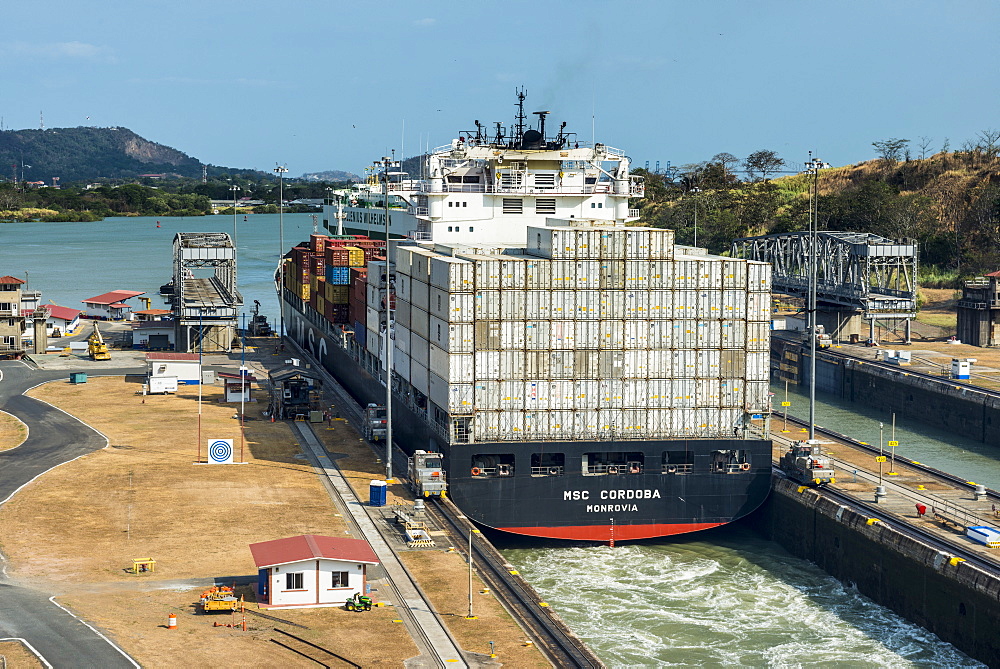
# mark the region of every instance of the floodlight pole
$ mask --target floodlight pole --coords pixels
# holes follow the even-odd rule
[[[813,157],[810,150],[810,160],[805,163],[806,173],[813,175],[813,183],[810,189],[809,224],[810,256],[808,312],[808,324],[810,336],[810,378],[809,441],[815,440],[815,432],[816,422],[815,417],[816,369],[817,309],[818,255],[817,248],[818,208],[818,177],[819,169],[830,166]]]
[[[279,301],[279,343],[283,344],[283,340],[285,332],[283,315],[284,311],[282,304],[283,294],[285,290],[285,266],[283,236],[283,175],[289,171],[286,166],[278,165],[272,170],[279,176],[279,196],[278,200],[279,218],[279,262],[280,282],[279,293],[282,297]]]
[[[390,229],[388,198],[389,171],[393,163],[392,157],[383,157],[382,161],[383,169],[383,204],[385,223],[385,240],[386,244],[385,255],[385,337],[386,395],[386,474],[387,482],[393,481],[392,459],[393,443],[392,420],[392,388],[393,354],[394,344],[391,331],[392,323],[391,318],[392,304],[390,290],[390,272],[389,251]]]

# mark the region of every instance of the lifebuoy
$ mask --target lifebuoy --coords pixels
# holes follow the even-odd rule
[[[740,465],[740,469],[744,471],[749,471],[751,467],[750,463],[743,463]]]
[[[617,474],[618,472],[618,467],[613,465],[612,465],[607,468],[608,474]]]
[[[669,465],[667,468],[667,473],[671,473],[672,474],[677,472],[677,467],[673,465]]]
[[[558,475],[560,470],[556,467],[552,467],[550,468],[549,469],[549,474],[552,475]]]
[[[471,474],[474,476],[479,476],[482,472],[482,470],[478,467],[473,467],[471,470]]]

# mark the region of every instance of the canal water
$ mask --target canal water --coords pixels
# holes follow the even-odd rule
[[[611,666],[695,666],[982,667],[925,631],[866,599],[813,566],[743,528],[730,526],[688,537],[639,542],[614,548],[524,541],[506,535],[491,538],[568,623]],[[86,298],[116,289],[145,290],[159,307],[158,288],[171,277],[171,245],[175,232],[234,232],[231,215],[185,218],[116,218],[94,223],[0,224],[0,273],[22,278],[28,272],[29,288],[43,291],[43,301],[76,308]],[[238,216],[235,224],[239,251],[239,285],[249,313],[255,299],[274,325],[278,314],[272,279],[280,249],[278,215]],[[896,434],[902,454],[1000,488],[1000,466],[989,457],[989,448],[909,425],[899,425]],[[890,420],[820,397],[818,423],[877,444],[879,419],[885,423],[887,440]],[[285,214],[284,248],[307,239],[314,225],[310,214]],[[794,415],[807,414],[807,406],[798,394],[791,398]],[[782,400],[783,388],[774,388],[776,405]]]

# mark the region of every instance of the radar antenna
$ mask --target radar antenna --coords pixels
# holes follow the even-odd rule
[[[526,91],[523,86],[518,90],[516,90],[518,101],[517,105],[518,109],[518,113],[516,119],[516,133],[515,137],[519,138],[522,137],[525,131],[525,123],[526,119],[524,111],[524,101],[526,97]]]

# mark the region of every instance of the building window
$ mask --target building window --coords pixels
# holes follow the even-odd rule
[[[502,214],[523,214],[523,200],[516,198],[503,198],[502,209]]]
[[[556,200],[553,198],[540,198],[536,200],[535,211],[536,214],[556,214]]]
[[[285,575],[286,579],[286,590],[299,590],[304,589],[304,572],[296,572],[294,573],[288,573]]]
[[[462,207],[467,207],[467,202],[465,201],[462,202]]]
[[[448,200],[447,205],[449,208],[453,206],[453,204],[450,200],[449,202]]]
[[[349,572],[343,571],[335,571],[331,573],[332,578],[331,587],[336,588],[349,587]]]
[[[452,232],[453,230],[453,226],[448,226],[448,232]]]
[[[474,227],[472,226],[469,227],[469,232],[474,232]]]

